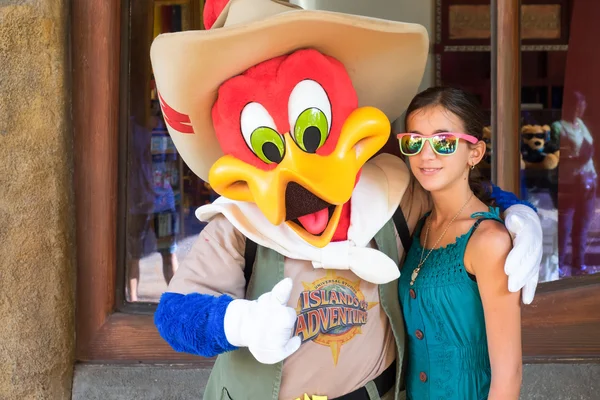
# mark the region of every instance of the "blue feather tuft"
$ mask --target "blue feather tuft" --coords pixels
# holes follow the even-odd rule
[[[503,212],[510,207],[517,204],[521,204],[527,206],[531,208],[537,213],[537,208],[533,204],[529,202],[524,200],[520,200],[514,193],[510,192],[504,191],[497,186],[492,184],[491,196]]]
[[[212,357],[227,351],[237,349],[227,341],[224,330],[224,318],[227,307],[233,299],[229,295],[214,296],[196,293],[185,295],[167,292],[162,295],[154,317],[155,324],[162,338],[176,351],[189,353],[206,357]]]

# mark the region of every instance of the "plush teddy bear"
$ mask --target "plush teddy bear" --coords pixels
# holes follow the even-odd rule
[[[547,125],[523,125],[521,132],[522,140],[521,149],[522,159],[527,169],[540,169],[551,170],[557,168],[559,161],[559,149],[557,145],[550,140],[550,127]]]

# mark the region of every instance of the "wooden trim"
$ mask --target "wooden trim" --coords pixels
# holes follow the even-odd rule
[[[441,45],[441,49],[448,47],[486,47],[490,46],[493,39],[493,33],[491,38],[458,38],[450,39],[450,10],[452,6],[485,6],[490,5],[490,17],[493,18],[494,12],[493,3],[489,0],[436,0],[435,7],[435,18],[436,24],[434,44]],[[522,42],[529,46],[560,46],[568,44],[570,17],[572,1],[562,0],[522,0],[519,6],[519,18],[521,14],[521,5],[559,5],[561,8],[561,33],[560,38],[548,39],[527,39]]]
[[[107,319],[84,354],[77,357],[83,361],[101,363],[105,362],[118,363],[191,363],[195,365],[210,368],[214,363],[214,358],[204,358],[184,353],[177,353],[160,337],[154,325],[152,316],[120,313],[114,313]]]
[[[120,19],[121,33],[119,59],[120,68],[119,73],[119,120],[118,167],[117,220],[121,224],[117,223],[116,242],[116,256],[115,261],[116,265],[115,312],[122,312],[125,304],[126,272],[124,268],[126,261],[126,230],[118,226],[128,224],[125,218],[128,208],[127,187],[129,140],[128,135],[123,133],[128,132],[130,124],[129,116],[130,112],[129,99],[131,94],[128,77],[130,68],[128,57],[123,56],[129,53],[130,42],[129,38],[130,30],[128,21],[130,12],[130,0],[121,0],[121,14]]]
[[[89,0],[77,0],[73,2],[71,24],[73,97],[74,177],[77,241],[76,357],[77,361],[100,362],[191,362],[202,365],[212,365],[213,360],[175,352],[159,335],[154,325],[152,315],[138,315],[115,312],[117,257],[117,215],[119,148],[119,93],[121,26],[121,1]]]
[[[492,133],[491,140],[492,149],[498,149],[498,142],[497,137],[498,135],[493,132],[498,132],[497,118],[498,120],[497,86],[493,84],[497,81],[498,71],[497,72],[498,63],[498,20],[497,13],[498,9],[497,4],[498,0],[490,0],[490,16],[491,20],[490,25],[491,32],[490,77],[490,92],[491,96],[490,103],[491,104],[490,127]],[[497,183],[497,165],[495,150],[491,158],[491,181]]]
[[[120,18],[120,1],[88,0],[73,1],[72,12],[72,47],[74,159],[74,181],[76,206],[77,256],[78,275],[76,316],[77,320],[77,358],[84,358],[112,310],[114,303],[116,244],[115,240],[116,228],[117,162],[118,103]]]
[[[552,39],[529,39],[523,40],[523,44],[533,46],[543,45],[555,46],[568,45],[569,38],[571,9],[574,1],[564,0],[523,0],[521,4],[528,5],[559,5],[561,8],[561,34],[560,38]]]
[[[441,4],[439,8],[436,7],[436,12],[440,15],[437,19],[441,24],[441,28],[437,31],[439,36],[439,40],[437,43],[444,45],[474,45],[476,46],[489,45],[492,39],[491,38],[477,39],[450,39],[450,7],[457,5],[463,6],[464,5],[483,6],[491,4],[489,0],[462,0],[457,2],[448,0],[444,1],[440,0]],[[492,10],[490,8],[490,14],[492,14]]]
[[[520,193],[520,141],[519,137],[520,127],[520,23],[520,0],[504,0],[496,2],[497,6],[495,14],[497,23],[496,28],[496,74],[495,91],[496,95],[495,110],[495,144],[496,142],[494,165],[492,169],[496,184],[505,190],[515,193]]]
[[[469,45],[456,46],[452,45],[447,46],[439,45],[434,45],[434,53],[436,54],[458,52],[489,52],[492,50],[492,46],[488,45],[483,45],[479,46]],[[521,52],[564,52],[568,51],[568,45],[521,45]]]
[[[532,305],[523,306],[522,313],[523,354],[525,363],[566,362],[600,362],[600,291],[600,274],[591,276],[574,278],[542,284]]]

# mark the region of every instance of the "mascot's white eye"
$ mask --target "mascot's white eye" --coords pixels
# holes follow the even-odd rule
[[[273,119],[264,106],[256,102],[251,102],[246,105],[242,111],[240,119],[242,134],[246,143],[256,156],[264,162],[268,164],[281,162],[284,156],[285,150],[284,137],[278,133]]]
[[[288,111],[290,126],[290,133],[296,144],[304,151],[310,153],[315,153],[325,142],[329,135],[332,117],[331,104],[326,92],[320,84],[312,80],[305,80],[298,83],[291,92],[288,104]]]

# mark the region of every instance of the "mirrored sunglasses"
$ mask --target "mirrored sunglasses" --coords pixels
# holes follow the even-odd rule
[[[402,133],[397,135],[400,142],[400,149],[403,154],[407,156],[413,156],[419,154],[423,147],[425,142],[428,141],[434,152],[439,155],[450,155],[455,153],[458,146],[459,138],[475,145],[479,140],[474,136],[462,133],[441,133],[430,136],[425,136],[420,134],[410,133]]]

